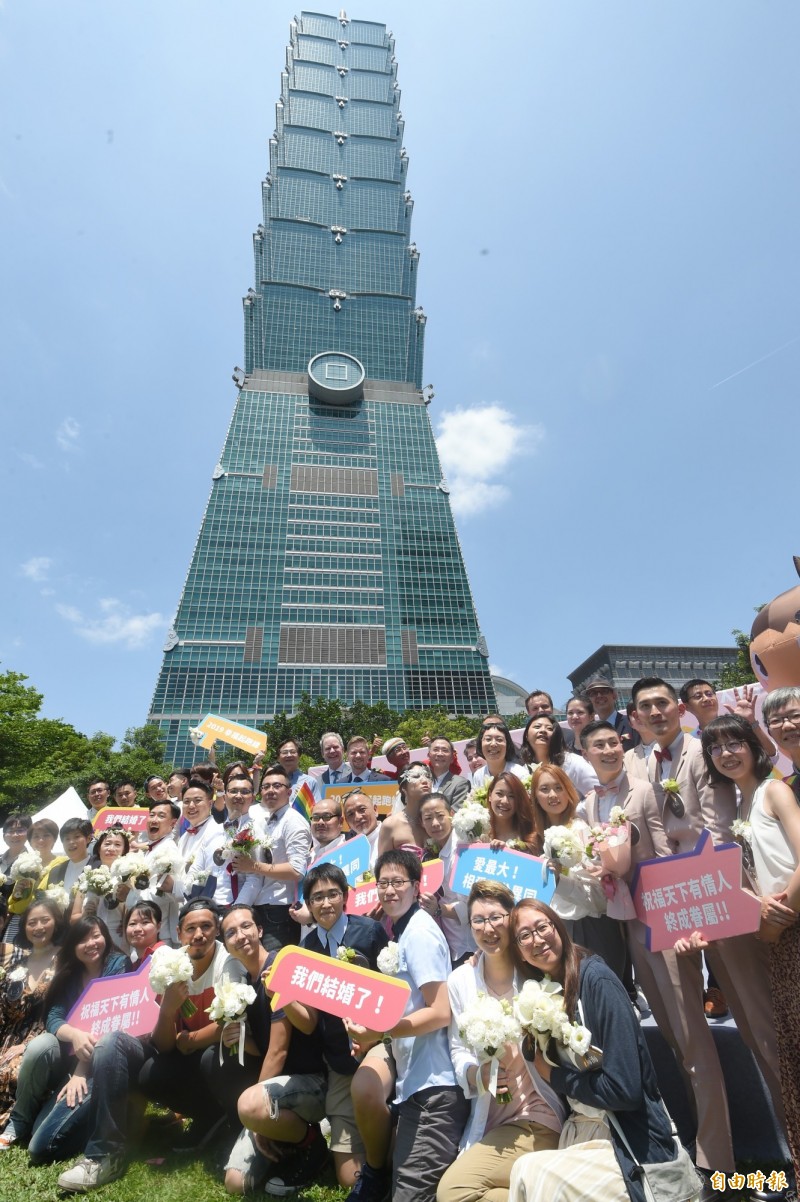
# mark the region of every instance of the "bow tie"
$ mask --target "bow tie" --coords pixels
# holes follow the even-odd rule
[[[655,749],[654,754],[656,759],[659,764],[666,760],[667,761],[672,761],[672,754],[669,748],[667,748],[662,751]]]
[[[595,787],[595,793],[598,798],[603,798],[609,795],[613,795],[619,792],[619,785],[613,785],[605,786],[599,785]]]
[[[189,835],[196,835],[202,829],[202,825],[193,827],[192,826],[188,827],[185,833]]]

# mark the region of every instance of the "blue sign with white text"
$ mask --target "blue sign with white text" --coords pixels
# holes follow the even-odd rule
[[[350,840],[346,840],[330,851],[324,852],[313,861],[309,868],[325,863],[331,863],[341,868],[350,886],[355,885],[356,881],[369,869],[370,849],[369,841],[365,835],[360,835]],[[302,883],[298,887],[298,895],[302,899]]]
[[[451,879],[450,886],[454,893],[467,895],[476,880],[498,881],[510,889],[516,901],[532,898],[548,904],[556,889],[556,879],[545,858],[541,858],[507,848],[494,852],[488,844],[473,844],[458,852]]]

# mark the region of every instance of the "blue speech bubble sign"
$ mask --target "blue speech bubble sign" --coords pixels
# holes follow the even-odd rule
[[[507,886],[513,892],[516,902],[531,897],[549,905],[556,888],[556,879],[545,858],[537,857],[507,848],[494,853],[488,844],[474,844],[458,852],[450,883],[452,891],[466,896],[477,879],[497,881]]]

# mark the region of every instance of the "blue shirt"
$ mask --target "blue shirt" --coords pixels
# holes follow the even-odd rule
[[[321,944],[324,945],[327,937],[327,943],[331,957],[336,958],[338,949],[341,944],[344,937],[348,922],[348,916],[344,911],[340,917],[330,930],[326,932],[324,928],[318,924],[317,927],[317,936]]]
[[[446,982],[451,971],[450,951],[446,939],[433,919],[423,910],[417,909],[403,926],[398,942],[400,966],[396,976],[409,984],[411,991],[404,1013],[409,1014],[428,1005],[420,989],[426,984]],[[401,1102],[425,1088],[454,1086],[456,1082],[449,1051],[448,1028],[444,1027],[426,1035],[392,1039],[392,1051],[397,1065],[396,1101]]]

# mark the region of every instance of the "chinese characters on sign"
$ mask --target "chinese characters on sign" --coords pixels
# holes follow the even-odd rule
[[[132,1036],[146,1035],[153,1031],[160,1009],[148,980],[150,958],[148,956],[134,972],[96,979],[88,985],[67,1016],[67,1023],[97,1037],[117,1031],[123,1031]]]
[[[149,812],[146,808],[138,807],[103,807],[96,815],[92,822],[93,827],[96,834],[115,826],[121,826],[127,831],[132,833],[146,830]]]
[[[403,1015],[410,991],[407,983],[364,968],[333,960],[329,957],[295,947],[284,947],[278,953],[265,979],[266,987],[274,992],[273,1010],[295,1000],[342,1018],[348,1018],[372,1030],[382,1032],[391,1030]]]
[[[198,741],[198,745],[204,747],[212,747],[215,741],[219,740],[251,753],[265,752],[267,747],[267,737],[265,733],[234,722],[229,721],[209,713],[195,730],[202,733],[202,737]]]
[[[369,914],[379,903],[378,888],[373,880],[356,886],[349,891],[345,909],[348,914]],[[422,864],[422,879],[420,885],[420,894],[435,894],[442,884],[444,877],[444,864],[439,858]]]
[[[545,903],[549,903],[555,890],[555,878],[545,859],[510,849],[493,852],[488,844],[474,844],[458,852],[450,884],[455,893],[468,895],[475,880],[495,880],[506,885],[512,892],[516,902],[526,898],[535,898]]]

